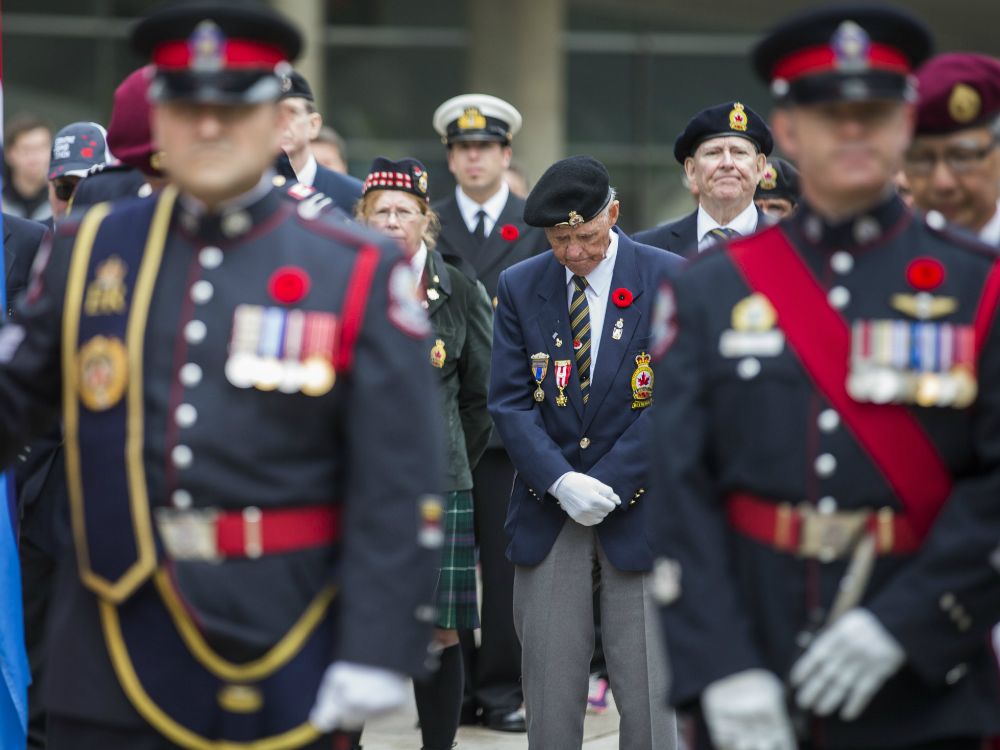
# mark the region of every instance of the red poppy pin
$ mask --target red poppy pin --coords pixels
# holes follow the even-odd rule
[[[922,291],[930,291],[938,287],[943,283],[945,276],[945,270],[943,264],[935,258],[921,257],[911,261],[906,270],[907,281],[916,289]]]
[[[519,230],[514,224],[506,224],[501,227],[501,237],[508,242],[516,241],[519,237]]]
[[[294,266],[286,266],[278,269],[271,276],[268,283],[268,291],[275,301],[285,304],[293,304],[301,300],[308,294],[311,284],[311,279],[304,269]]]
[[[612,299],[615,305],[620,308],[625,308],[631,305],[633,301],[633,294],[626,288],[617,288],[612,294]]]

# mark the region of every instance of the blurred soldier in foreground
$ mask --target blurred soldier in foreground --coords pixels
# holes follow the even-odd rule
[[[407,691],[405,675],[427,670],[434,573],[441,536],[439,411],[426,361],[428,321],[415,296],[411,268],[395,247],[318,212],[298,210],[273,189],[269,168],[280,146],[279,69],[300,51],[300,34],[278,13],[246,2],[226,5],[190,4],[162,10],[138,23],[131,41],[157,68],[150,86],[153,135],[172,183],[154,197],[97,206],[62,223],[12,321],[0,331],[0,458],[9,462],[17,445],[63,416],[75,555],[62,566],[51,613],[48,745],[54,750],[205,748],[328,748],[331,728],[359,726],[367,717],[399,705]]]
[[[1000,294],[1000,266],[989,248],[928,225],[908,211],[891,186],[910,141],[914,117],[911,72],[932,50],[929,31],[902,11],[865,5],[813,11],[789,20],[765,36],[754,52],[755,67],[778,99],[772,125],[777,143],[799,166],[804,201],[792,218],[751,238],[733,240],[699,258],[661,295],[654,323],[656,353],[668,352],[658,367],[658,388],[671,396],[657,402],[654,418],[654,590],[663,608],[672,675],[672,703],[698,718],[696,747],[749,750],[905,748],[971,750],[1000,728],[998,675],[987,638],[1000,613],[1000,337],[994,318]]]

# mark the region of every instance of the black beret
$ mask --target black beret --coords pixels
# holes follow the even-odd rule
[[[409,193],[429,202],[428,187],[428,176],[426,168],[419,160],[412,158],[405,158],[395,162],[379,155],[375,159],[363,184],[362,196],[372,190],[391,190]]]
[[[891,6],[871,3],[858,5],[839,5],[804,11],[786,20],[767,33],[752,51],[753,65],[759,78],[769,86],[778,101],[805,104],[833,101],[861,101],[875,99],[913,99],[914,95],[910,77],[914,69],[932,53],[933,41],[930,31],[921,21],[907,12]]]
[[[282,78],[280,99],[297,98],[302,98],[311,102],[315,102],[315,98],[310,85],[304,76],[296,70],[289,70]]]
[[[187,100],[224,104],[253,103],[276,100],[281,92],[281,81],[275,69],[287,66],[299,53],[302,46],[302,35],[291,22],[278,12],[258,2],[228,2],[217,0],[213,2],[184,2],[163,7],[142,19],[131,31],[132,46],[155,66],[155,74],[149,88],[149,96],[152,101]]]
[[[682,165],[686,158],[692,155],[701,143],[712,138],[727,136],[741,137],[751,141],[762,154],[769,155],[773,147],[772,133],[766,122],[755,112],[739,102],[727,102],[705,109],[692,117],[682,132],[677,136],[674,146],[674,157]]]
[[[799,180],[798,171],[790,162],[776,157],[769,159],[756,188],[755,199],[766,198],[783,198],[797,204],[800,199]]]
[[[608,205],[612,196],[609,173],[602,163],[590,156],[573,156],[557,162],[550,166],[537,182],[526,199],[523,217],[528,226],[551,227],[564,224],[576,226],[597,217]]]

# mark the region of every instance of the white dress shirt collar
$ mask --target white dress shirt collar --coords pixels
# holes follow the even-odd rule
[[[296,173],[298,181],[302,184],[310,187],[314,185],[315,180],[318,169],[318,165],[314,156],[310,153],[308,160],[301,170]]]
[[[411,257],[410,262],[414,275],[417,281],[418,290],[422,280],[429,252],[426,243],[422,241],[421,245],[417,252]]]
[[[741,235],[746,236],[753,234],[757,230],[758,214],[755,204],[751,201],[747,207],[730,222],[725,225],[719,224],[703,207],[699,205],[697,217],[697,233],[699,250],[715,242],[715,237],[706,237],[711,230],[720,227],[733,229]]]
[[[1000,248],[1000,201],[998,201],[996,211],[992,217],[979,233],[980,240],[989,245],[995,248]]]
[[[463,219],[470,233],[475,231],[478,221],[478,211],[485,210],[486,216],[484,225],[487,238],[490,234],[505,206],[509,196],[509,187],[506,182],[502,181],[500,189],[482,205],[478,203],[464,193],[459,185],[455,189],[456,200]]]

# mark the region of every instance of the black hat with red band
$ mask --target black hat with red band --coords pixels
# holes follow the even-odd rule
[[[282,92],[282,79],[301,50],[302,37],[298,29],[281,14],[262,4],[242,2],[191,2],[167,6],[149,15],[136,25],[131,36],[133,47],[154,64],[155,75],[149,89],[149,98],[155,102],[183,100],[223,104],[257,103],[277,100]]]
[[[922,22],[905,11],[887,5],[865,4],[833,6],[807,11],[788,19],[767,33],[752,51],[753,65],[759,77],[768,84],[777,102],[804,105],[833,101],[915,100],[913,70],[932,53],[933,40],[930,32]]]

